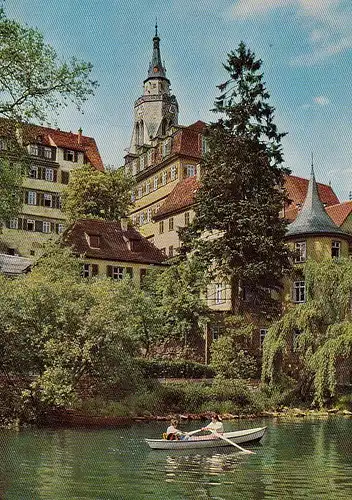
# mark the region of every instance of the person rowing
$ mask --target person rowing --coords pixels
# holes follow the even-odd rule
[[[222,421],[222,420],[219,415],[215,414],[213,414],[211,420],[211,422],[206,426],[201,429],[202,431],[211,430],[209,431],[214,431],[219,434],[225,433],[224,432],[224,427]]]

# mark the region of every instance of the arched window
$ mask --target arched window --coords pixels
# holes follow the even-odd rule
[[[139,130],[139,145],[143,145],[144,143],[144,125],[143,120],[140,121]]]

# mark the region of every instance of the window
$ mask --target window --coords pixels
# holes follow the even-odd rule
[[[31,205],[36,205],[36,192],[30,191],[28,191],[28,204]]]
[[[143,195],[143,188],[141,185],[138,189],[138,198],[141,198]]]
[[[149,208],[147,210],[147,221],[148,223],[151,222],[152,214],[152,210],[153,209]]]
[[[38,156],[39,150],[38,145],[34,144],[30,145],[30,154],[36,156]]]
[[[303,303],[306,301],[305,292],[305,281],[297,281],[293,283],[293,302],[298,303]]]
[[[189,212],[185,212],[184,217],[185,226],[188,226],[190,222],[190,214]]]
[[[136,175],[137,173],[137,162],[135,159],[132,163],[132,171],[133,175]]]
[[[61,223],[60,222],[57,226],[57,231],[60,235],[62,233],[64,229],[64,225]]]
[[[77,162],[77,153],[74,152],[74,151],[66,149],[64,149],[64,160],[72,162]]]
[[[12,218],[14,219],[10,219],[9,224],[9,228],[12,229],[18,229],[18,218]]]
[[[94,276],[96,276],[98,273],[98,269],[99,269],[97,264],[91,264],[85,263],[84,265],[83,263],[83,268],[82,273],[83,277],[88,278]]]
[[[139,214],[139,225],[143,225],[144,223],[144,214],[143,212]]]
[[[306,243],[305,241],[301,241],[299,242],[295,242],[295,262],[298,263],[305,262],[306,260]]]
[[[222,325],[212,325],[210,328],[212,339],[214,341],[218,339],[219,339],[223,332],[224,328]]]
[[[137,218],[136,215],[133,215],[132,218],[132,222],[134,226],[135,226],[137,222]]]
[[[46,181],[53,182],[54,178],[54,170],[51,168],[45,168],[45,179]]]
[[[163,144],[162,151],[162,156],[164,157],[170,154],[171,145],[170,140],[171,139],[167,139]]]
[[[259,339],[260,345],[260,349],[262,349],[264,340],[267,334],[268,330],[265,328],[261,328],[259,332]]]
[[[116,280],[122,280],[124,276],[124,268],[122,267],[117,267],[113,266],[112,269],[112,278]]]
[[[64,184],[68,184],[69,182],[69,172],[67,171],[61,171],[61,183]]]
[[[27,220],[27,230],[30,231],[35,231],[35,221],[33,220]]]
[[[144,170],[145,166],[145,158],[146,157],[142,156],[141,155],[139,164],[140,168],[140,171]]]
[[[145,194],[149,194],[150,192],[150,181],[147,181],[145,187]]]
[[[152,164],[153,160],[153,150],[149,149],[151,150],[148,150],[147,154],[147,158],[148,166],[150,166]]]
[[[29,177],[34,179],[38,179],[38,167],[36,166],[31,166],[30,168]]]
[[[164,232],[164,221],[160,221],[159,224],[159,234],[165,233]]]
[[[51,231],[51,223],[47,221],[43,221],[43,230],[42,228],[43,233],[50,233]]]
[[[172,217],[170,217],[168,223],[169,231],[173,231],[174,229],[174,218]]]
[[[202,154],[206,154],[208,151],[208,146],[207,139],[203,136],[202,135],[201,142],[201,148]]]
[[[134,202],[135,200],[135,193],[133,190],[131,193],[131,202]]]
[[[154,190],[157,190],[158,188],[158,177],[156,177],[158,176],[154,177],[153,186],[154,184]]]
[[[167,173],[165,170],[162,174],[162,179],[161,177],[162,183],[162,185],[166,185],[167,181]]]
[[[331,252],[332,259],[333,258],[340,258],[341,250],[341,242],[339,241],[332,241]]]
[[[223,285],[222,283],[218,283],[216,284],[215,285],[215,300],[216,304],[220,304],[224,302],[223,297]]]
[[[47,207],[52,207],[52,195],[47,193],[44,193],[44,206]]]
[[[177,168],[174,164],[171,168],[171,180],[175,180],[177,177]]]
[[[44,147],[43,152],[43,154],[44,158],[51,159],[52,159],[52,149],[48,147]]]
[[[195,175],[196,173],[196,169],[195,165],[186,165],[186,175],[187,177],[191,177]]]
[[[168,251],[168,255],[169,257],[173,257],[174,253],[174,247],[171,245],[170,244]]]
[[[92,248],[100,248],[100,235],[98,234],[89,234],[87,240],[88,238],[88,243],[91,249]]]

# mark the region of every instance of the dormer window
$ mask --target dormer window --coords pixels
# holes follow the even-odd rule
[[[66,149],[64,149],[64,159],[65,161],[76,162],[78,161],[78,156],[77,152],[72,150]]]
[[[88,242],[89,247],[92,248],[100,248],[100,235],[96,234],[86,234],[86,238]]]
[[[30,154],[34,156],[38,156],[39,149],[37,144],[31,144],[30,147]]]

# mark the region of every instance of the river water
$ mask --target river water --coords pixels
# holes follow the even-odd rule
[[[249,446],[256,454],[242,454],[232,447],[203,450],[174,451],[151,451],[144,442],[144,437],[160,437],[165,428],[165,423],[142,424],[123,429],[95,430],[72,429],[48,430],[1,431],[0,500],[167,500],[206,499],[223,500],[227,499],[256,500],[266,499],[283,500],[352,500],[352,418],[330,417],[323,419],[262,420],[225,422],[225,431],[267,425],[268,430],[261,443]],[[183,429],[188,431],[200,425],[198,421],[183,425]]]

